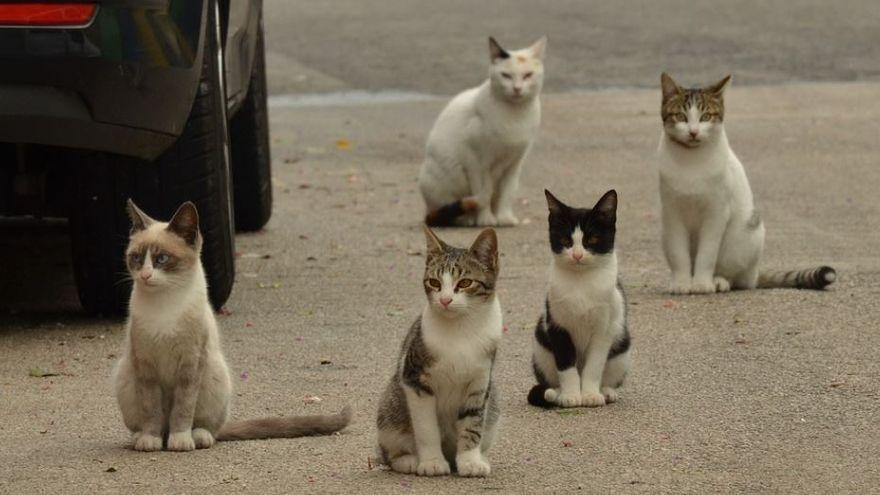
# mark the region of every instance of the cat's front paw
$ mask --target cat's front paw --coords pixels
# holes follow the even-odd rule
[[[209,448],[213,446],[215,442],[215,438],[208,430],[201,428],[194,428],[192,431],[192,437],[194,441],[195,445],[197,449]]]
[[[579,394],[575,392],[576,393],[561,393],[557,396],[555,401],[557,405],[564,408],[579,407],[581,404],[581,398]]]
[[[456,461],[457,471],[460,476],[467,477],[484,477],[489,475],[491,470],[489,463],[485,460],[478,449],[472,453],[464,453],[457,456]]]
[[[190,451],[195,450],[196,445],[192,435],[192,431],[188,431],[171,433],[168,438],[168,450],[173,451]]]
[[[605,406],[606,404],[605,396],[601,393],[597,392],[586,392],[581,395],[581,404],[586,407],[598,407]]]
[[[515,226],[519,224],[520,220],[511,212],[502,212],[497,215],[497,226]]]
[[[716,285],[714,279],[694,279],[694,280],[691,286],[691,294],[712,294],[716,292]]]
[[[602,387],[601,391],[605,398],[605,403],[610,404],[619,401],[619,393],[616,388],[606,387]]]
[[[419,464],[416,456],[411,454],[405,454],[391,460],[390,464],[391,470],[404,474],[409,474],[416,473]]]
[[[476,220],[476,226],[497,226],[498,222],[494,214],[490,210],[486,209],[478,213]]]
[[[434,458],[432,459],[427,459],[419,462],[417,467],[416,474],[420,476],[435,476],[448,475],[451,471],[448,462],[442,458]]]
[[[139,432],[133,435],[133,448],[138,451],[149,452],[158,451],[162,449],[162,438],[158,436]]]
[[[722,277],[716,276],[713,281],[715,286],[715,290],[720,293],[729,292],[731,288],[730,282],[726,279]]]

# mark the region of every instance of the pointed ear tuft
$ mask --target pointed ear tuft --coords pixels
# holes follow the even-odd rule
[[[612,189],[605,193],[599,200],[594,207],[593,211],[597,212],[604,219],[613,223],[616,221],[616,217],[618,198],[616,191]]]
[[[547,42],[547,35],[543,36],[532,45],[530,46],[529,50],[533,57],[538,59],[543,60],[546,50]]]
[[[678,94],[681,90],[677,83],[664,71],[661,75],[661,85],[663,97],[664,100],[668,99]]]
[[[490,268],[494,272],[498,272],[498,245],[497,236],[495,230],[491,228],[486,228],[480,233],[471,246],[469,250],[479,261]]]
[[[490,59],[493,64],[498,60],[502,60],[510,57],[510,54],[500,46],[500,45],[494,38],[490,36],[489,39],[489,43]]]
[[[132,235],[147,228],[156,221],[150,217],[137,207],[130,197],[127,201],[127,211],[132,224],[130,231],[130,235]]]
[[[567,206],[554,196],[549,190],[545,189],[544,191],[548,206],[549,212],[552,214],[559,214],[563,212],[567,209]]]
[[[719,97],[722,97],[731,79],[732,75],[728,75],[716,83],[706,88],[707,92]]]
[[[187,244],[194,246],[199,236],[199,219],[196,207],[192,202],[187,201],[180,206],[173,216],[168,225],[167,230],[179,236],[185,240]]]
[[[445,251],[446,245],[427,225],[423,225],[423,227],[426,239],[427,253],[429,256],[433,254],[439,254]]]

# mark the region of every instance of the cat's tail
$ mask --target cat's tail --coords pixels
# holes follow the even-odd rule
[[[820,290],[824,288],[835,281],[837,277],[836,271],[832,268],[828,266],[821,266],[813,269],[786,271],[764,271],[759,274],[758,285],[759,288],[791,288]]]
[[[296,416],[284,417],[270,417],[232,422],[224,424],[216,435],[216,440],[223,441],[277,438],[292,438],[306,436],[327,435],[343,429],[350,423],[353,415],[351,407],[346,405],[338,414],[328,415]]]
[[[554,403],[547,400],[545,395],[550,387],[546,385],[539,384],[532,387],[528,395],[527,402],[533,406],[550,409],[558,406]]]
[[[466,197],[448,204],[428,213],[425,218],[425,223],[429,226],[439,227],[456,225],[455,222],[458,218],[466,214],[476,211],[478,207],[478,203],[476,199],[472,197]]]

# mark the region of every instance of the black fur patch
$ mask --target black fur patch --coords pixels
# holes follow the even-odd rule
[[[422,340],[421,325],[421,318],[419,317],[414,324],[414,330],[408,336],[409,342],[405,342],[405,355],[402,356],[403,362],[401,377],[403,382],[417,391],[420,395],[423,393],[430,395],[434,394],[433,389],[428,385],[424,379],[424,371],[431,366],[435,359],[430,353]]]
[[[575,228],[579,227],[583,233],[583,248],[596,255],[609,254],[614,248],[614,243],[616,232],[616,193],[614,193],[614,208],[600,208],[612,192],[608,191],[592,209],[569,207],[548,193],[548,203],[550,203],[549,224],[549,239],[552,251],[559,254],[566,248],[571,247],[573,242],[572,238]]]

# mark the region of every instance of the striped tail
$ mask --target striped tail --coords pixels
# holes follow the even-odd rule
[[[786,271],[767,271],[759,273],[758,288],[789,288],[821,290],[835,281],[837,276],[835,270],[828,266],[822,266],[813,269]]]
[[[425,223],[429,226],[439,227],[448,226],[454,226],[457,219],[465,214],[476,211],[478,207],[478,202],[473,197],[468,197],[456,201],[443,206],[438,209],[428,213],[425,218]]]
[[[527,399],[529,404],[538,407],[549,409],[557,407],[555,403],[548,401],[545,397],[546,391],[550,388],[546,385],[537,384],[530,391]]]
[[[327,435],[343,429],[351,422],[352,410],[347,405],[340,413],[328,415],[271,417],[233,422],[223,425],[216,435],[217,441],[226,441],[277,438],[293,438],[305,436]]]

